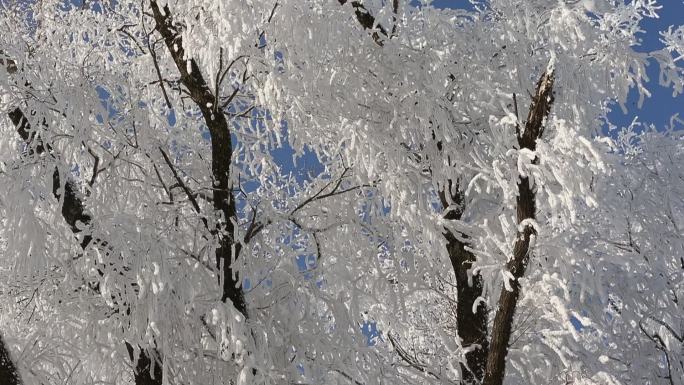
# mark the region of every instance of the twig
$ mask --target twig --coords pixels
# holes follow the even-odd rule
[[[304,201],[297,206],[290,214],[290,216],[294,215],[298,211],[310,203],[317,200],[334,195],[337,190],[341,184],[344,178],[345,174],[349,171],[349,167],[345,167],[345,168],[337,182],[330,193],[322,194],[333,182],[332,180],[328,183],[315,194]]]
[[[515,93],[513,93],[514,111],[515,111],[516,119],[516,135],[519,136],[520,134],[519,114],[518,109],[517,97]]]
[[[126,24],[116,30],[123,33],[133,40],[133,41],[143,54],[147,54],[145,50],[133,35],[132,35],[125,29],[128,27],[135,26]]]
[[[261,45],[260,44],[260,43],[263,38],[265,34],[265,30],[262,30],[259,35],[257,41],[256,45],[257,49],[262,49],[267,46],[265,45],[267,44]],[[278,1],[276,1],[271,11],[266,23],[270,23],[275,13],[276,9],[279,5]]]
[[[100,162],[100,157],[95,154],[90,147],[86,146],[85,143],[83,143],[86,147],[89,154],[93,157],[94,161],[91,178],[88,184],[91,188],[93,186],[99,173],[98,167]]]
[[[156,51],[152,47],[148,38],[147,43],[154,65],[157,75],[159,79],[159,83],[167,106],[170,110],[173,108],[167,93],[157,59]]]
[[[401,347],[391,333],[387,333],[391,344],[397,352],[400,357],[408,364],[412,367],[416,369],[433,377],[438,380],[441,380],[440,376],[431,371],[426,368],[426,365],[420,363],[415,359],[409,356],[407,352]]]
[[[178,174],[171,161],[165,151],[160,147],[158,147],[165,161],[169,167],[178,183],[183,190],[186,194],[191,202],[193,207],[198,214],[200,214],[201,210],[199,205],[192,192],[183,181]],[[209,226],[206,218],[202,217],[200,217],[208,231],[209,230]]]
[[[156,165],[156,164],[153,163],[153,167],[155,171],[156,175],[162,186],[164,190],[167,194],[168,195],[171,202],[175,201],[174,200],[173,194],[164,181]]]
[[[344,377],[348,380],[352,382],[357,385],[364,385],[363,383],[353,378],[348,374],[339,369],[333,369],[334,371],[338,373]]]

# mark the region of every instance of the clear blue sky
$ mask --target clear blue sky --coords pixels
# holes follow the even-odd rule
[[[625,116],[617,106],[608,117],[615,123],[629,124],[637,114],[642,122],[654,123],[659,129],[668,124],[671,116],[676,113],[680,113],[684,119],[684,96],[672,97],[672,90],[659,86],[658,82],[659,76],[659,69],[657,63],[651,63],[647,69],[650,80],[648,88],[652,93],[652,97],[645,100],[641,110],[636,109],[637,99],[636,92],[632,92],[628,107],[629,111]],[[643,22],[642,46],[637,50],[644,51],[650,51],[663,48],[660,38],[659,32],[665,30],[670,26],[676,26],[684,24],[684,0],[660,0],[659,2],[663,6],[658,19],[648,19]]]

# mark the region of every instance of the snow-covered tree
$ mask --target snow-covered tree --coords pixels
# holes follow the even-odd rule
[[[622,275],[596,277],[591,269],[579,279],[573,275],[576,265],[590,263],[581,244],[597,223],[584,220],[604,197],[593,192],[593,184],[615,167],[624,168],[623,160],[609,165],[602,148],[601,127],[611,101],[623,106],[630,88],[647,97],[645,67],[651,58],[660,62],[663,86],[673,86],[676,95],[681,86],[677,32],[665,33],[666,50],[649,53],[636,52],[640,20],[655,16],[659,6],[654,2],[583,2],[489,1],[480,12],[448,11],[425,8],[419,13],[391,2],[343,2],[348,10],[327,7],[291,4],[293,16],[306,12],[313,14],[284,25],[275,49],[283,53],[286,71],[273,75],[281,80],[293,127],[316,127],[320,148],[342,149],[370,180],[376,180],[401,229],[409,235],[398,240],[400,246],[409,240],[412,255],[409,260],[399,253],[392,262],[396,270],[412,270],[413,278],[439,292],[434,303],[410,281],[398,297],[404,307],[377,306],[372,315],[410,371],[438,382],[444,379],[501,383],[507,358],[510,381],[547,383],[554,373],[561,380],[579,377],[589,381],[607,381],[612,375],[596,357],[596,339],[588,333],[579,334],[573,324],[588,305],[568,302],[571,290],[594,293],[597,285]],[[395,303],[392,289],[383,304]],[[404,323],[397,324],[397,316],[405,309]],[[514,318],[517,305],[526,313]],[[403,341],[414,346],[410,351],[400,345]],[[359,24],[349,26],[350,13]],[[537,333],[523,333],[531,328],[542,329]],[[364,41],[364,28],[373,28]]]
[[[638,52],[640,23],[660,10],[656,1],[473,1],[473,10],[441,10],[404,1],[309,0],[65,1],[2,3],[0,47],[1,140],[0,243],[2,257],[0,374],[17,383],[255,384],[516,383],[681,383],[684,316],[680,303],[684,270],[681,138],[675,131],[601,130],[612,102],[624,107],[630,89],[649,97],[645,68],[651,60],[661,67],[661,84],[681,93],[684,82],[682,27],[663,31],[664,50]],[[307,160],[312,170],[293,172]]]

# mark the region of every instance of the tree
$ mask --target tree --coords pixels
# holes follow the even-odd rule
[[[212,90],[192,59],[188,69],[182,56],[183,46],[170,13],[153,2],[128,14],[137,23],[138,31],[127,25],[123,14],[97,25],[104,13],[113,17],[118,10],[93,7],[86,11],[44,3],[41,15],[50,17],[39,26],[22,24],[22,18],[7,18],[23,27],[32,53],[28,57],[8,47],[7,57],[23,57],[27,60],[13,60],[6,86],[15,109],[9,111],[13,129],[24,140],[26,148],[11,174],[21,179],[24,172],[38,176],[36,199],[28,204],[40,230],[52,236],[45,243],[63,250],[54,259],[37,257],[22,245],[38,230],[24,226],[26,212],[10,212],[12,205],[5,205],[8,229],[14,225],[21,239],[7,246],[18,259],[29,256],[31,281],[45,268],[52,272],[51,283],[59,288],[57,308],[65,309],[64,298],[70,298],[91,334],[84,351],[102,343],[109,347],[105,354],[126,356],[135,362],[133,378],[137,384],[160,383],[166,367],[173,367],[175,378],[199,378],[227,371],[244,381],[252,375],[282,377],[277,371],[257,370],[270,362],[257,355],[252,346],[273,334],[272,330],[260,331],[259,322],[272,322],[268,313],[270,298],[282,294],[261,282],[273,279],[270,264],[276,257],[278,270],[297,276],[301,274],[286,257],[318,248],[316,230],[309,229],[309,221],[298,218],[311,207],[333,196],[352,213],[356,208],[341,195],[355,196],[364,186],[349,185],[345,168],[330,166],[315,180],[299,182],[289,175],[280,176],[276,165],[270,161],[268,151],[280,141],[281,124],[259,108],[247,82],[260,65],[246,65],[262,56],[259,36],[247,36],[249,56],[217,57],[219,64]],[[75,35],[65,34],[71,44],[74,36],[81,36],[83,44],[100,48],[85,55],[91,59],[118,62],[111,81],[82,71],[61,83],[53,82],[81,49],[76,43],[64,56],[52,56],[52,49],[62,47],[64,40],[40,41],[40,37],[66,25],[73,25]],[[242,280],[232,269],[242,247],[266,264],[244,263],[242,269],[252,264],[254,281],[267,274],[251,291],[264,293],[254,307],[265,316],[252,320],[243,299]],[[208,348],[217,349],[215,356],[199,357],[212,371],[172,363]],[[151,58],[153,78],[131,76],[131,70]],[[141,130],[139,118],[149,113],[163,124],[158,132],[150,121]],[[57,234],[43,230],[43,223],[58,226],[66,222],[69,232]],[[293,370],[287,347],[275,360],[285,362],[283,370]],[[194,299],[197,295],[212,298],[217,278],[221,286],[219,301]],[[167,39],[168,61],[158,60],[157,48]],[[229,180],[232,159],[240,163],[238,180]],[[76,94],[93,95],[92,103],[74,104]],[[204,155],[193,159],[190,154],[205,154],[208,149],[212,159],[208,175]],[[145,101],[139,97],[153,87],[165,96],[162,100],[156,92]],[[161,38],[149,35],[145,24],[152,21]],[[179,71],[182,80],[172,82],[162,77]],[[40,176],[52,168],[52,180],[40,182]],[[173,333],[195,324],[197,333]],[[81,249],[71,258],[74,234]],[[177,114],[171,123],[156,111]],[[189,94],[193,106],[185,113],[185,94]],[[109,203],[102,207],[88,204],[103,198]],[[242,183],[241,178],[254,179],[260,187]],[[138,18],[150,5],[153,17]],[[231,134],[239,139],[240,147],[231,147]],[[44,245],[28,245],[29,249],[43,251]],[[112,53],[109,48],[120,43],[123,48]],[[183,142],[196,144],[201,149],[189,149]],[[64,159],[73,159],[74,168],[65,165]],[[291,240],[286,243],[273,242],[286,237]],[[228,368],[215,362],[233,362]],[[213,252],[215,264],[206,260]],[[86,372],[82,381],[93,381]],[[62,215],[52,216],[54,206]],[[184,139],[176,134],[190,131]],[[130,199],[132,188],[138,198]],[[168,204],[171,210],[158,210]],[[74,353],[74,366],[80,355]],[[110,379],[119,375],[104,373]],[[89,116],[85,121],[73,117]],[[180,92],[172,95],[166,88]],[[87,183],[74,178],[83,176]],[[88,31],[79,29],[87,23]]]
[[[599,131],[610,101],[624,102],[630,88],[646,96],[644,68],[651,58],[660,64],[664,82],[681,92],[681,28],[662,35],[668,49],[650,53],[635,52],[639,22],[659,10],[655,2],[564,2],[493,0],[473,11],[415,8],[403,1],[199,1],[89,2],[78,5],[57,1],[3,6],[3,22],[13,34],[0,38],[5,73],[0,86],[7,121],[2,125],[2,178],[9,188],[0,195],[7,283],[3,300],[15,320],[12,327],[36,331],[35,344],[59,352],[60,360],[35,359],[33,370],[21,370],[26,382],[201,383],[503,383],[548,383],[551,379],[592,383],[640,380],[634,366],[672,384],[681,372],[680,293],[680,199],[664,210],[653,197],[677,192],[678,163],[662,156],[678,156],[676,135],[645,134],[621,147]],[[304,176],[293,175],[283,153],[314,160],[316,171]],[[644,209],[624,203],[627,191],[635,192]],[[662,154],[649,148],[655,141],[672,147]],[[371,341],[361,330],[372,325],[380,332]],[[638,284],[632,287],[612,284],[623,276]],[[641,346],[654,353],[646,359],[637,359]],[[655,172],[652,183],[632,186]],[[642,259],[646,242],[655,256]],[[608,253],[626,264],[604,260]]]
[[[281,43],[291,71],[302,75],[285,81],[287,89],[298,91],[291,99],[304,123],[328,129],[321,146],[348,141],[349,159],[385,183],[381,184],[393,207],[415,234],[427,234],[414,242],[426,246],[425,254],[433,253],[443,219],[462,219],[457,232],[464,250],[477,255],[477,262],[471,257],[453,258],[460,248],[449,246],[456,275],[459,307],[469,313],[468,299],[477,310],[484,308],[463,287],[472,287],[476,294],[484,268],[492,272],[484,291],[495,292],[503,286],[495,312],[489,348],[471,345],[478,333],[458,334],[466,356],[483,358],[469,361],[473,377],[479,378],[484,361],[488,367],[484,383],[501,383],[516,303],[532,302],[532,307],[542,308],[533,298],[539,294],[530,289],[531,297],[518,299],[519,282],[524,278],[534,287],[535,280],[559,272],[568,286],[571,278],[567,274],[576,260],[561,258],[557,251],[576,251],[569,235],[583,232],[577,210],[591,210],[597,199],[586,187],[607,170],[596,145],[589,142],[597,133],[598,121],[605,116],[607,99],[623,103],[632,84],[643,96],[647,94],[641,75],[649,57],[660,59],[667,81],[678,91],[682,73],[672,61],[672,50],[641,54],[629,48],[637,43],[633,33],[641,18],[655,16],[656,3],[564,3],[491,1],[481,15],[455,11],[443,26],[433,10],[404,15],[397,34],[388,34],[390,4],[377,7],[378,20],[367,16],[368,7],[350,3],[362,28],[375,28],[372,41],[365,45],[336,37],[357,34],[342,26],[327,28],[322,25],[344,19],[321,6],[297,24],[300,33]],[[437,341],[429,340],[416,350],[439,363],[422,362],[398,347],[397,352],[409,366],[441,380],[434,369],[450,365],[437,357],[453,357],[452,348],[444,352],[434,345],[450,346],[448,340]],[[570,371],[575,371],[561,347],[569,343],[548,333],[537,342],[550,348]],[[549,322],[566,327],[558,332],[577,338],[570,320],[574,311],[560,307]],[[543,269],[530,277],[524,277],[530,242],[536,240],[534,263]],[[324,44],[306,40],[307,30],[330,31],[330,35],[316,34]],[[527,100],[531,99],[526,121],[518,113],[519,100]],[[440,219],[434,217],[436,196],[441,198],[445,212]],[[442,270],[438,261],[434,267],[415,266],[433,277]],[[439,324],[427,334],[437,334],[444,325],[420,317],[416,323]],[[581,174],[565,175],[572,164],[583,165]],[[415,204],[427,210],[425,220],[416,219]],[[547,228],[543,245],[536,234],[542,224]],[[397,314],[393,311],[382,324],[386,331]],[[536,368],[532,360],[514,357],[525,361],[524,367]],[[474,329],[487,331],[487,322],[478,324]],[[468,368],[461,368],[461,377],[468,381]],[[452,195],[453,209],[444,196]],[[459,268],[474,275],[458,274]],[[417,331],[409,328],[408,339]],[[563,100],[551,89],[560,90]]]

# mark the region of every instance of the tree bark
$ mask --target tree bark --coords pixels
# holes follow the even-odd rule
[[[232,140],[228,123],[225,116],[219,107],[220,103],[219,96],[213,94],[194,59],[186,60],[179,27],[175,25],[169,7],[165,5],[163,14],[156,1],[152,0],[150,4],[156,24],[155,28],[163,38],[170,54],[181,76],[181,82],[188,90],[192,99],[200,110],[210,133],[211,138],[213,189],[214,193],[213,200],[214,209],[222,213],[223,219],[216,230],[219,235],[219,246],[215,253],[217,267],[223,274],[222,301],[226,302],[229,298],[237,310],[247,318],[248,314],[243,290],[239,279],[233,270],[231,265],[233,261],[238,259],[241,249],[241,244],[234,239],[235,225],[237,218],[235,201],[230,180],[230,171],[232,156]],[[188,63],[191,71],[188,71]]]
[[[21,385],[22,383],[19,373],[11,358],[10,352],[4,341],[2,336],[0,333],[0,384],[7,385]]]
[[[481,383],[484,374],[488,352],[487,328],[488,310],[485,303],[479,304],[473,313],[473,306],[483,293],[483,280],[480,274],[472,275],[472,286],[468,281],[469,270],[476,259],[475,255],[466,249],[467,244],[460,240],[450,231],[445,229],[444,236],[447,242],[447,249],[456,280],[457,292],[456,318],[457,330],[463,348],[473,348],[473,350],[466,354],[466,364],[461,363],[462,383],[466,384]],[[461,220],[465,207],[463,192],[456,185],[454,190],[451,194],[451,204],[454,208],[444,214],[446,220]],[[445,210],[450,206],[445,194],[452,188],[452,182],[449,180],[449,190],[440,191],[440,199]]]
[[[520,291],[519,279],[524,276],[530,254],[530,244],[532,236],[536,236],[536,231],[531,225],[525,224],[519,232],[514,245],[513,257],[507,264],[507,268],[516,280],[511,282],[512,291],[502,287],[497,310],[494,320],[483,385],[499,385],[503,383],[505,372],[505,361],[508,351],[515,311],[519,297]],[[538,81],[526,122],[524,132],[520,132],[520,126],[516,127],[517,138],[520,149],[536,150],[536,141],[542,136],[544,129],[543,125],[550,112],[553,101],[554,70],[547,70]],[[528,177],[521,177],[518,183],[517,212],[517,219],[519,226],[526,220],[535,220],[536,194],[531,185]],[[539,162],[535,157],[534,164]]]

